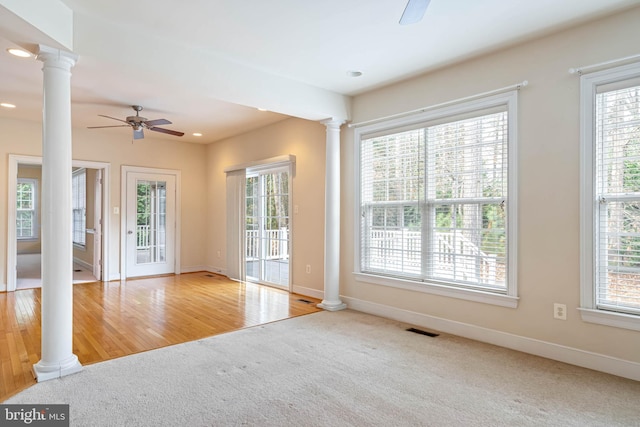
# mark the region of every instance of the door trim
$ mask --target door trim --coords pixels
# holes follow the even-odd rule
[[[15,207],[16,205],[16,192],[9,189],[16,188],[18,167],[19,164],[32,165],[42,165],[42,156],[33,156],[9,154],[8,168],[7,221],[7,256],[6,287],[0,284],[0,291],[7,291],[11,292],[16,290],[17,241],[15,228],[16,214]],[[102,254],[103,252],[102,262],[103,270],[102,281],[108,281],[110,276],[109,251],[109,222],[108,208],[110,204],[110,163],[79,160],[72,160],[72,166],[103,170],[103,194],[104,200],[102,208],[103,225]]]
[[[176,191],[175,198],[175,232],[174,267],[174,274],[181,274],[181,177],[181,170],[162,169],[146,167],[121,165],[121,175],[120,228],[120,240],[121,244],[120,257],[120,273],[122,281],[127,278],[126,271],[126,243],[127,239],[126,234],[127,226],[126,222],[127,190],[127,174],[131,172],[134,173],[145,173],[152,174],[173,175],[175,178]]]

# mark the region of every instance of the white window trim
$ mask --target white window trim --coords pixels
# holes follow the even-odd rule
[[[86,187],[85,189],[85,205],[84,209],[85,213],[85,228],[82,232],[85,236],[85,242],[81,243],[77,242],[72,238],[72,243],[74,248],[83,251],[87,251],[86,244],[86,213],[87,209],[86,204]],[[86,186],[86,168],[80,168],[72,172],[72,180],[76,176],[81,174],[85,174],[85,188]],[[72,232],[75,238],[75,222],[72,228]],[[75,196],[73,193],[71,197]]]
[[[354,225],[354,265],[356,270],[353,274],[358,281],[402,289],[512,308],[516,308],[518,304],[517,287],[517,223],[518,219],[517,208],[517,132],[518,115],[517,110],[517,90],[507,92],[433,109],[430,109],[419,114],[401,117],[385,121],[376,122],[370,125],[354,128],[354,160],[355,180]],[[509,169],[507,215],[509,219],[507,226],[507,263],[508,267],[507,292],[503,294],[451,286],[435,283],[396,278],[360,272],[360,196],[361,180],[360,161],[361,139],[369,134],[382,132],[430,121],[503,105],[506,105],[509,119],[508,126],[508,165]]]
[[[581,149],[580,158],[581,166],[580,193],[581,202],[580,235],[580,287],[581,295],[579,311],[583,321],[592,323],[633,330],[640,330],[640,316],[631,315],[598,309],[596,304],[595,279],[596,218],[594,214],[595,206],[596,173],[595,166],[596,157],[595,130],[595,96],[597,87],[601,85],[640,77],[640,63],[635,63],[582,75],[580,79],[580,133]]]
[[[38,184],[38,180],[34,178],[17,178],[17,183],[23,182],[32,184],[33,188],[33,209],[34,213],[32,223],[32,235],[25,237],[15,237],[22,242],[35,241],[39,240],[39,220],[38,191],[39,191]],[[16,226],[14,221],[14,227]]]

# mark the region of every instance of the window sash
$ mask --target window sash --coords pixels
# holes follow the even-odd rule
[[[633,81],[633,86],[618,83],[614,86],[608,84],[596,86],[594,135],[595,139],[595,198],[596,202],[594,210],[595,230],[595,272],[593,281],[595,305],[595,309],[640,315],[640,87],[637,76]]]
[[[461,118],[457,116],[448,121],[441,117],[435,122],[427,122],[419,126],[391,128],[360,139],[360,180],[361,184],[360,245],[360,271],[364,273],[463,287],[504,294],[508,293],[507,278],[507,234],[506,211],[508,180],[508,106],[503,104],[496,113],[494,105],[491,111],[481,110]],[[487,240],[492,246],[491,229],[482,224],[483,214],[470,215],[475,221],[472,227],[468,223],[441,225],[444,210],[451,209],[482,212],[484,206],[504,213],[501,231],[500,256],[485,253],[481,248],[484,235],[490,236]],[[475,185],[492,173],[497,184],[497,191],[484,191],[486,185]],[[454,163],[462,158],[462,162],[452,175],[444,166]],[[483,166],[492,155],[499,159],[489,170]],[[500,136],[489,140],[488,133]],[[452,133],[462,138],[446,136]],[[418,217],[418,221],[411,221],[412,216]],[[472,135],[465,139],[466,132]],[[468,236],[475,236],[472,242]]]
[[[79,169],[74,171],[72,177],[72,238],[73,244],[84,247],[86,244],[86,169]]]
[[[19,178],[16,193],[16,237],[19,239],[36,239],[36,234],[37,219],[36,210],[36,181],[33,179]]]

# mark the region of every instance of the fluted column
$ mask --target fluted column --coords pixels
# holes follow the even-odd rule
[[[42,233],[42,249],[41,332],[41,359],[33,368],[38,382],[67,375],[80,371],[82,367],[72,349],[73,343],[73,302],[72,213],[72,156],[70,70],[76,63],[77,55],[44,46],[40,46],[37,59],[43,62],[43,118],[42,203],[41,223]]]
[[[329,311],[345,310],[346,306],[340,299],[339,275],[340,271],[340,127],[344,121],[331,119],[322,122],[326,127],[326,155],[325,178],[325,236],[324,249],[324,300],[317,306]]]

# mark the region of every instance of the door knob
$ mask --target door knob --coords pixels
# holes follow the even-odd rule
[[[130,230],[126,233],[130,235],[133,234],[133,231]]]

